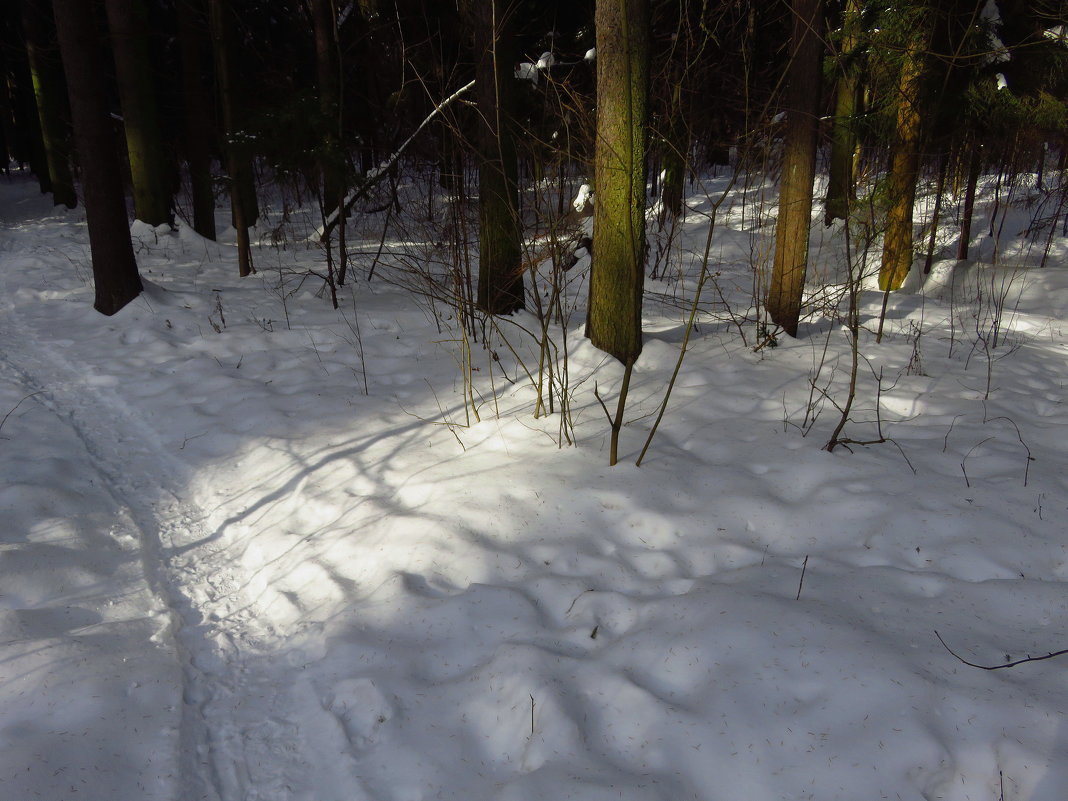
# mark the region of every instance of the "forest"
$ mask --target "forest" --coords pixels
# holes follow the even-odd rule
[[[1063,0],[448,0],[13,0],[0,10],[0,664],[0,797],[118,801],[418,801],[907,799],[1061,801],[1068,782],[1068,593],[1068,406],[1068,3]]]

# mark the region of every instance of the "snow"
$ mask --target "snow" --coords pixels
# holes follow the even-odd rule
[[[515,78],[519,80],[526,80],[531,82],[535,87],[538,85],[539,77],[538,71],[541,65],[539,60],[538,66],[529,62],[521,62],[516,65],[515,70]]]
[[[1020,237],[1035,203],[998,204],[997,242],[977,223],[974,262],[937,261],[929,277],[890,297],[883,343],[872,335],[883,295],[863,290],[860,391],[844,437],[893,440],[824,452],[848,378],[849,339],[839,320],[819,312],[821,293],[842,285],[841,229],[813,228],[812,303],[799,337],[762,346],[748,314],[752,254],[765,253],[774,230],[758,206],[760,187],[743,186],[719,209],[712,255],[723,300],[707,290],[667,412],[641,468],[634,465],[677,359],[712,200],[726,178],[691,196],[662,280],[647,282],[646,347],[635,368],[618,466],[607,467],[607,425],[593,389],[613,405],[622,369],[583,340],[583,271],[569,271],[564,288],[571,414],[535,417],[531,384],[500,337],[537,363],[519,329],[539,330],[528,312],[473,349],[472,391],[481,420],[464,404],[463,343],[448,303],[407,291],[435,250],[407,240],[407,257],[380,261],[375,278],[343,289],[335,312],[305,271],[323,259],[317,247],[256,246],[257,275],[239,280],[232,235],[207,243],[189,230],[132,226],[146,293],[112,319],[93,312],[83,211],[54,210],[24,175],[0,180],[0,512],[0,798],[309,801],[760,799],[1062,799],[1068,779],[1068,691],[1060,658],[987,672],[963,665],[938,642],[935,631],[965,660],[991,665],[1068,647],[1066,327],[1066,239],[1054,237],[1048,268],[1036,268],[1047,235]],[[354,219],[350,238],[361,277],[381,237],[381,219]],[[982,214],[991,215],[993,181],[984,184]]]
[[[580,185],[575,197],[572,201],[572,206],[576,212],[584,212],[588,211],[592,204],[594,195],[592,187],[585,183]]]

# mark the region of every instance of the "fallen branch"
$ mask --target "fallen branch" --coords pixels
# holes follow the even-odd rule
[[[15,406],[8,411],[0,421],[0,430],[8,419],[22,404],[24,402],[30,398],[43,393],[43,390],[31,393],[21,398]]]
[[[414,131],[390,156],[387,160],[366,174],[360,184],[349,192],[340,208],[336,209],[328,216],[323,225],[316,233],[315,238],[320,242],[325,240],[338,225],[343,215],[347,215],[354,204],[364,197],[380,181],[386,176],[418,134],[440,113],[463,94],[475,86],[473,80],[439,103]]]
[[[965,665],[976,668],[990,671],[1015,667],[1021,664],[1032,662],[1041,661],[1068,654],[1068,649],[1052,652],[1042,656],[1034,657],[1029,656],[1025,658],[998,665],[985,665],[974,663],[964,659],[949,647],[936,629],[934,632],[936,636],[945,649],[953,656]]]

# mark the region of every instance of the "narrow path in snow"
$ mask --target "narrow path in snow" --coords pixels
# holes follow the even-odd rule
[[[84,360],[63,336],[77,336],[77,328],[47,327],[50,321],[21,314],[17,292],[47,293],[62,284],[61,296],[47,299],[61,304],[81,280],[86,286],[73,292],[85,307],[86,336],[122,327],[122,312],[113,322],[90,311],[88,248],[77,211],[44,220],[40,202],[26,203],[21,211],[3,200],[26,199],[12,186],[10,195],[0,192],[0,340],[7,344],[0,365],[81,441],[105,492],[129,520],[129,541],[137,540],[144,581],[170,616],[171,649],[180,663],[182,677],[179,776],[173,779],[176,800],[241,801],[248,799],[309,799],[335,801],[329,793],[346,787],[346,801],[360,796],[343,728],[324,702],[312,671],[295,675],[294,665],[272,652],[246,593],[250,578],[227,556],[228,543],[195,493],[195,467],[166,447],[145,413],[123,388],[153,377],[134,373],[128,359],[109,362],[108,352]],[[231,517],[216,497],[209,499],[217,520]]]
[[[187,546],[212,539],[203,528],[207,515],[185,491],[191,468],[165,451],[152,427],[124,400],[114,382],[103,381],[96,365],[78,365],[65,358],[62,346],[21,318],[12,294],[21,291],[10,277],[26,274],[18,268],[19,260],[39,261],[46,270],[48,258],[55,258],[55,248],[43,244],[43,232],[29,220],[15,218],[4,208],[0,249],[0,336],[7,350],[0,358],[6,370],[84,444],[106,492],[118,507],[126,511],[138,542],[145,582],[170,612],[174,651],[180,659],[183,679],[180,748],[181,776],[177,780],[176,797],[232,801],[259,796],[249,786],[258,782],[245,769],[247,726],[233,722],[248,686],[258,683],[242,663],[242,643],[247,637],[241,616],[228,615],[221,624],[202,603],[227,595],[235,584],[225,572],[204,573],[204,550]],[[263,740],[286,735],[285,726],[258,725],[256,751],[272,753],[280,763],[292,744]]]
[[[0,336],[6,347],[1,359],[8,372],[81,441],[91,458],[105,492],[129,515],[138,543],[145,582],[170,612],[173,646],[182,663],[183,689],[180,743],[182,774],[178,790],[183,795],[186,787],[199,791],[196,796],[210,798],[211,781],[203,767],[202,744],[207,738],[197,709],[210,696],[209,681],[195,664],[198,652],[205,650],[205,644],[196,642],[198,615],[171,575],[163,554],[163,538],[177,530],[196,527],[197,511],[181,501],[164,475],[165,470],[172,478],[180,476],[154,446],[154,435],[114,393],[92,385],[87,367],[78,370],[63,357],[57,343],[39,341],[39,334],[21,320],[11,294],[21,290],[12,284],[11,276],[20,274],[18,260],[41,260],[41,233],[21,219],[13,219],[5,207],[0,248],[0,300],[5,311],[0,319]]]

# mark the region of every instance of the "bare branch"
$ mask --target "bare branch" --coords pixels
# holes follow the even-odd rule
[[[984,670],[990,671],[1015,667],[1021,664],[1032,662],[1041,661],[1068,654],[1068,649],[1052,652],[1042,656],[1033,657],[1029,656],[1025,658],[998,665],[984,665],[971,662],[965,659],[952,650],[946,643],[937,630],[934,630],[935,635],[946,650],[959,661],[968,666]]]
[[[322,242],[340,222],[343,216],[348,214],[354,204],[362,198],[380,181],[386,176],[418,134],[439,114],[459,97],[475,86],[473,79],[437,105],[408,138],[390,156],[386,161],[366,174],[360,184],[348,193],[341,207],[335,210],[327,217],[322,228],[316,232],[315,239]]]

